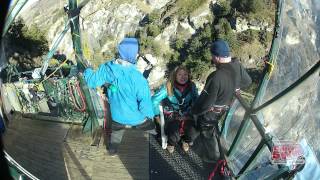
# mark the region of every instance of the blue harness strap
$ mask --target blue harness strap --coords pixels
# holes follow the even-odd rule
[[[0,135],[2,135],[5,131],[5,127],[4,122],[2,116],[0,116]]]

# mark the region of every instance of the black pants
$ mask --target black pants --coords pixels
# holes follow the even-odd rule
[[[198,133],[195,128],[195,124],[193,120],[189,119],[188,120],[184,120],[184,124],[182,126],[182,121],[177,120],[173,120],[168,122],[166,122],[165,128],[165,132],[168,137],[168,144],[172,146],[174,146],[178,144],[181,140],[187,143],[193,142],[197,136],[198,134]],[[182,130],[183,132],[183,133],[181,132]]]
[[[125,125],[121,124],[114,121],[112,121],[112,131],[110,136],[110,140],[109,143],[108,148],[113,147],[111,148],[117,149],[121,142],[126,128],[129,128]],[[139,129],[143,131],[145,131],[154,130],[155,126],[154,122],[152,120],[148,119],[144,121],[145,122],[141,124],[136,126],[130,127],[133,129]]]
[[[217,114],[216,116],[210,116],[210,118],[206,117],[199,117],[197,126],[200,132],[200,135],[199,140],[200,138],[201,153],[202,159],[206,162],[215,162],[220,159],[221,159],[222,155],[219,138],[218,120],[221,118],[221,114]]]

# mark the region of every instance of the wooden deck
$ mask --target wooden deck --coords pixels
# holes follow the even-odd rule
[[[130,130],[126,131],[122,144],[119,148],[119,154],[115,157],[108,156],[104,143],[106,139],[102,136],[99,146],[90,146],[92,139],[87,135],[81,134],[81,126],[34,120],[23,118],[16,114],[14,118],[10,123],[4,138],[6,150],[15,160],[27,170],[40,179],[54,179],[52,180],[74,179],[78,180],[83,179],[99,179],[103,180],[110,179],[149,179],[149,144],[148,135],[140,131]]]
[[[50,180],[63,180],[67,179],[82,180],[106,180],[129,179],[139,180],[150,179],[154,180],[173,179],[193,180],[194,179],[206,179],[214,166],[212,163],[206,163],[202,161],[199,155],[203,154],[197,147],[202,147],[196,144],[202,141],[195,141],[194,145],[187,154],[178,146],[173,154],[168,153],[168,151],[162,149],[155,137],[138,130],[129,129],[125,132],[122,143],[119,148],[118,155],[114,157],[110,157],[107,152],[105,144],[106,138],[102,135],[100,140],[97,146],[90,146],[94,142],[91,137],[82,133],[82,126],[54,122],[50,121],[34,120],[27,118],[22,118],[21,115],[15,114],[12,119],[8,127],[4,139],[5,147],[8,153],[23,167],[39,179]]]

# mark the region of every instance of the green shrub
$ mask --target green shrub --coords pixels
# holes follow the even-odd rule
[[[159,21],[160,17],[160,15],[161,15],[159,10],[155,10],[153,11],[149,14],[148,15],[148,23],[155,23]]]
[[[162,52],[161,50],[161,46],[157,41],[153,40],[152,39],[152,44],[151,48],[153,52],[154,55],[156,56],[160,56]]]
[[[220,0],[218,8],[216,14],[217,16],[222,17],[227,15],[230,14],[231,8],[230,1],[226,0]]]
[[[238,10],[242,12],[251,13],[256,13],[263,10],[264,7],[265,6],[263,5],[267,3],[263,0],[234,0],[234,3],[233,3]]]
[[[197,59],[193,59],[192,57],[188,57],[186,61],[183,63],[189,70],[190,68],[192,78],[197,79],[201,79],[205,78],[203,76],[209,71],[210,67],[210,63],[202,61]]]
[[[155,37],[161,33],[161,28],[160,30],[159,26],[153,24],[149,24],[147,27],[147,35],[150,36]]]
[[[249,30],[244,31],[238,34],[237,37],[238,35],[238,40],[242,42],[252,43],[255,39],[259,39],[259,33],[261,32],[252,30],[249,29]]]
[[[271,43],[273,38],[273,34],[272,32],[264,31],[260,31],[259,34],[259,39],[260,41],[264,46],[265,47],[267,48]]]
[[[15,44],[16,47],[19,47],[27,51],[31,54],[35,56],[39,56],[45,54],[49,49],[48,44],[45,33],[44,31],[40,30],[38,26],[34,24],[29,27],[25,26],[24,22],[21,18],[19,19],[18,19],[14,22],[12,24],[8,31],[7,36],[9,37],[9,41],[10,41]]]
[[[184,42],[185,44],[184,40],[180,39],[182,38],[177,38],[174,43],[173,48],[179,51],[180,50],[184,47]]]
[[[238,42],[236,34],[232,31],[230,24],[228,20],[224,18],[221,18],[219,21],[217,26],[214,27],[216,27],[215,31],[216,33],[216,37],[220,39],[226,40],[229,44],[230,47],[233,52],[238,50],[240,47],[240,43]]]
[[[177,11],[178,16],[183,19],[188,16],[188,15],[199,7],[203,4],[207,2],[207,0],[177,0],[175,6],[176,6],[178,10]]]

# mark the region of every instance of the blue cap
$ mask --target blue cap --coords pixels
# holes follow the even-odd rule
[[[211,53],[216,56],[221,57],[229,57],[230,55],[230,50],[229,46],[227,42],[219,39],[219,40],[214,41],[211,46]]]
[[[139,48],[138,41],[136,38],[124,38],[120,43],[118,46],[118,51],[121,59],[129,62],[133,64],[137,63],[136,62],[136,58],[138,53]]]

